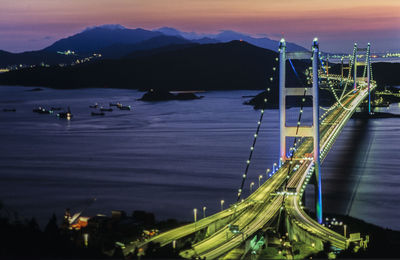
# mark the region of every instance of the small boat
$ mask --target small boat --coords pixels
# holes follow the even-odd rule
[[[98,113],[100,112],[91,112],[91,115],[94,116],[103,116],[106,115],[102,112]]]
[[[123,105],[117,107],[121,110],[131,110],[131,106],[121,106]]]
[[[93,104],[95,105],[90,105],[89,108],[98,108],[98,103]]]
[[[36,108],[34,108],[33,111],[34,112],[38,113],[43,109],[40,107]]]
[[[57,117],[62,118],[66,118],[64,119],[70,120],[73,116],[71,112],[69,107],[68,106],[68,111],[66,112],[61,112],[57,114]]]
[[[60,107],[51,107],[51,110],[55,111],[59,111],[63,109]]]
[[[111,108],[105,108],[101,107],[100,110],[100,111],[111,112],[114,110]]]
[[[42,107],[37,107],[39,108],[33,109],[33,113],[34,112],[42,114],[51,114],[54,112],[51,110],[46,110],[46,109]]]
[[[116,106],[117,107],[122,106],[122,103],[121,105],[118,101],[117,103],[109,103],[110,108],[112,106]]]
[[[16,112],[16,109],[15,108],[9,109],[5,108],[4,110],[3,108],[3,112]]]

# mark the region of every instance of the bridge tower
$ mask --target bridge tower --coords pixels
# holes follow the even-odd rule
[[[355,43],[354,46],[354,51],[355,49],[354,56],[354,76],[353,74],[354,82],[354,91],[358,90],[357,89],[357,78],[358,80],[357,73],[357,67],[358,65],[362,65],[364,66],[363,77],[360,79],[366,82],[368,87],[368,113],[371,114],[371,95],[370,90],[371,70],[371,66],[370,47],[370,43],[368,43],[367,48],[359,48],[357,47],[357,43]],[[365,53],[365,57],[366,57],[364,62],[361,62],[357,61],[357,56],[359,51]]]
[[[354,46],[354,51],[355,49],[353,60],[354,68],[353,72],[354,86],[354,92],[358,91],[357,90],[357,61],[358,50],[357,43],[355,43]]]
[[[368,43],[367,48],[367,53],[366,57],[367,67],[366,71],[367,75],[368,97],[368,111],[370,115],[371,113],[371,94],[370,90],[371,72],[371,65],[370,48],[370,43]],[[365,71],[364,69],[364,73],[365,75]]]
[[[319,91],[318,82],[319,81],[318,74],[319,48],[317,37],[313,40],[312,52],[300,52],[286,53],[286,43],[284,39],[281,39],[280,44],[280,54],[279,85],[279,98],[280,120],[280,162],[284,162],[288,159],[286,152],[286,137],[313,137],[314,142],[314,151],[313,156],[316,182],[315,187],[315,204],[317,219],[319,223],[322,223],[322,196],[321,187],[320,154],[319,121],[319,106],[318,95]],[[286,96],[304,96],[302,95],[313,96],[313,126],[293,126],[295,127],[286,126]],[[312,91],[307,88],[286,88],[286,60],[291,59],[312,59],[313,82]]]

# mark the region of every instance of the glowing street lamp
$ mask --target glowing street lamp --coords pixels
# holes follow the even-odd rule
[[[260,174],[258,180],[258,187],[262,186],[261,185],[261,180],[263,177],[264,176]]]
[[[193,209],[194,217],[194,222],[198,221],[197,220],[197,208],[195,208]]]
[[[206,207],[204,205],[203,210],[203,218],[207,217],[206,216],[206,212],[205,214],[206,210]]]
[[[251,182],[250,185],[250,193],[252,193],[252,189],[254,185],[254,182]]]
[[[271,177],[269,176],[270,170],[270,169],[267,169],[266,172],[266,178]]]
[[[223,206],[225,201],[223,200],[222,199],[220,203],[221,207],[221,211],[223,211]]]
[[[273,163],[273,173],[277,172],[276,171],[276,169],[277,163]]]

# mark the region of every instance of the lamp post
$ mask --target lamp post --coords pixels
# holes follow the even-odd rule
[[[221,211],[223,211],[224,200],[221,200],[220,205],[221,203]]]
[[[273,173],[275,173],[277,169],[276,170],[277,163],[273,163]]]
[[[195,208],[193,209],[194,217],[194,231],[196,231],[196,227],[197,217],[197,208]]]
[[[261,185],[261,181],[263,177],[264,176],[260,174],[258,180],[258,187],[262,186]]]
[[[205,214],[206,210],[206,207],[204,205],[203,210],[203,218],[207,217],[206,216],[206,212]]]
[[[267,169],[266,172],[266,177],[268,180],[270,169]]]
[[[250,185],[250,193],[252,193],[252,189],[254,185],[254,182],[251,182]]]

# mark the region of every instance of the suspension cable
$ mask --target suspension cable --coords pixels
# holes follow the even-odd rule
[[[240,200],[245,182],[248,172],[253,154],[257,139],[262,122],[264,114],[265,103],[266,104],[268,100],[267,98],[264,98],[263,103],[263,107],[260,112],[260,117],[257,123],[256,134],[255,132],[252,144],[250,148],[250,153],[247,161],[246,162],[246,168],[244,173],[242,176],[242,181],[239,189],[237,195],[237,202]],[[270,88],[267,88],[266,93],[267,91],[267,95],[270,91]],[[277,67],[273,67],[273,73],[275,72],[276,68]],[[273,82],[273,77],[270,77],[270,81]],[[275,61],[278,61],[278,58],[276,58]]]
[[[342,92],[340,99],[342,99],[344,94],[346,90],[351,77],[351,73],[353,66],[353,62],[355,61],[356,49],[358,47],[354,46],[353,51],[353,56],[350,57],[349,62],[349,71],[346,83],[345,82],[345,86]]]
[[[348,108],[344,107],[344,106],[341,102],[331,84],[331,81],[329,80],[329,76],[326,70],[323,62],[321,58],[320,53],[319,53],[318,57],[321,64],[321,66],[323,70],[327,77],[327,84],[330,88],[330,89],[336,100],[339,105],[346,110],[351,110]]]

